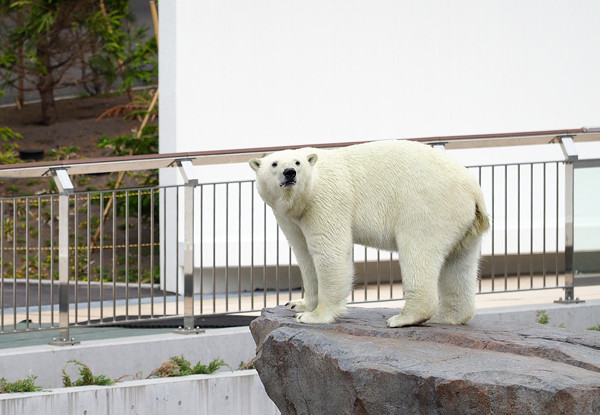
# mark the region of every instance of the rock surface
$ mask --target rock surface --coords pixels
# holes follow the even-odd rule
[[[386,327],[386,319],[398,313],[398,309],[350,307],[346,316],[337,323],[324,325],[304,325],[293,320],[294,313],[282,307],[265,310],[250,326],[257,348],[256,368],[268,394],[283,414],[374,414],[596,414],[600,414],[600,334],[596,332],[578,332],[544,326],[540,324],[500,323],[490,326],[477,321],[477,316],[465,326],[422,326],[391,329]]]

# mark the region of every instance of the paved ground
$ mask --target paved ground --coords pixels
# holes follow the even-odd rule
[[[135,319],[128,322],[116,321],[121,327],[109,326],[96,327],[80,326],[88,323],[87,315],[91,312],[91,320],[97,319],[100,309],[99,288],[94,286],[90,291],[92,300],[89,312],[85,303],[79,305],[78,320],[79,326],[70,328],[70,335],[80,341],[86,341],[122,337],[148,335],[169,332],[182,324],[178,321],[153,320],[148,324],[140,325],[137,316],[151,314],[158,316],[180,316],[184,313],[182,300],[175,301],[173,294],[166,302],[161,302],[163,298],[157,298],[153,309],[149,309],[148,299],[149,291],[147,287],[142,287],[141,295],[146,303],[139,305],[131,299],[128,309],[123,305],[126,291],[124,286],[117,286],[115,297],[120,305],[104,305],[104,318],[119,320],[128,313],[130,319]],[[57,330],[43,330],[49,326],[50,307],[42,300],[42,312],[35,306],[28,316],[32,322],[27,328],[22,300],[25,298],[26,285],[21,282],[17,282],[17,315],[13,314],[14,304],[4,310],[2,317],[4,334],[0,334],[0,349],[7,348],[46,344],[59,334]],[[194,323],[204,327],[217,327],[248,324],[250,316],[258,316],[258,311],[228,317],[232,321],[216,321],[211,319],[222,318],[222,313],[238,311],[238,300],[240,310],[259,309],[285,303],[288,299],[288,293],[282,293],[278,296],[273,292],[261,293],[245,294],[242,298],[219,296],[206,296],[202,299],[195,297],[194,309],[198,320]],[[564,295],[563,289],[558,288],[553,289],[483,294],[476,296],[476,305],[478,310],[500,309],[509,307],[533,305],[541,310],[552,307],[555,300]],[[600,285],[589,287],[576,287],[575,295],[583,300],[600,300]],[[362,307],[404,307],[404,301],[386,301],[380,302],[372,301],[356,305]],[[12,299],[12,283],[5,279],[4,283],[6,306]],[[79,284],[78,289],[78,300],[87,302],[87,284]],[[38,288],[37,284],[30,284],[29,293],[31,299],[37,301]],[[373,285],[367,288],[367,297],[374,300],[377,295],[378,287]],[[58,325],[57,296],[54,301],[54,325]],[[113,288],[111,284],[106,290],[104,300],[112,299]],[[137,297],[137,286],[129,288],[130,295]],[[49,284],[42,284],[42,294],[49,292]],[[390,288],[384,284],[378,288],[383,293],[388,292]],[[539,288],[543,282],[539,277],[532,282]],[[402,293],[401,285],[394,285],[394,293]],[[72,304],[70,322],[74,321],[75,310]],[[362,289],[356,292],[357,299],[364,294]],[[293,298],[299,298],[301,292],[293,292]],[[154,295],[162,296],[162,292],[156,289]],[[19,334],[13,331],[28,330]],[[489,286],[483,286],[482,290],[488,290]],[[53,294],[57,295],[57,285]],[[74,297],[74,288],[70,296]]]
[[[13,309],[27,306],[50,305],[58,305],[59,291],[59,285],[57,280],[52,284],[45,280],[41,284],[36,280],[30,280],[28,285],[25,280],[17,280],[16,285],[13,279],[1,279],[0,284],[0,299],[4,309]],[[73,302],[85,303],[111,300],[122,300],[126,298],[147,298],[151,296],[159,297],[163,296],[164,292],[157,287],[152,288],[148,285],[129,284],[128,288],[123,284],[103,283],[105,284],[94,283],[89,285],[85,282],[79,282],[76,286],[70,283],[69,292],[69,299]],[[172,293],[165,294],[172,295]]]

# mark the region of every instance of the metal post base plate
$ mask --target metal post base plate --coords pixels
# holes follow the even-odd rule
[[[554,303],[561,304],[574,304],[585,303],[585,300],[580,300],[578,297],[574,299],[570,298],[571,299],[567,298],[563,299],[564,298],[560,297],[559,300],[555,300]]]
[[[48,343],[49,345],[56,346],[71,346],[75,345],[80,344],[80,341],[77,341],[73,338],[69,339],[71,340],[54,338],[53,340]]]
[[[205,333],[205,330],[198,327],[194,328],[190,327],[186,328],[181,327],[176,330],[173,331],[173,333],[185,335],[196,334],[201,334]]]

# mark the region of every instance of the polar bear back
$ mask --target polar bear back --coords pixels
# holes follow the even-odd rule
[[[448,244],[453,244],[465,234],[473,222],[477,203],[482,197],[478,183],[467,169],[443,152],[422,144],[409,141],[377,141],[334,150],[315,150],[319,157],[314,174],[318,174],[311,205],[326,206],[330,214],[336,215],[335,223],[340,223],[340,216],[345,218],[352,229],[352,236],[355,243],[393,251],[399,249],[396,243],[399,235],[406,234],[406,238],[411,238],[427,240],[431,238],[446,238]],[[452,233],[448,231],[449,227],[456,230]]]

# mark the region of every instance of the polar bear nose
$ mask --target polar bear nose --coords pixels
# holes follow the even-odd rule
[[[295,178],[296,174],[296,170],[293,168],[286,168],[285,170],[284,168],[283,174],[286,179],[291,180]]]

